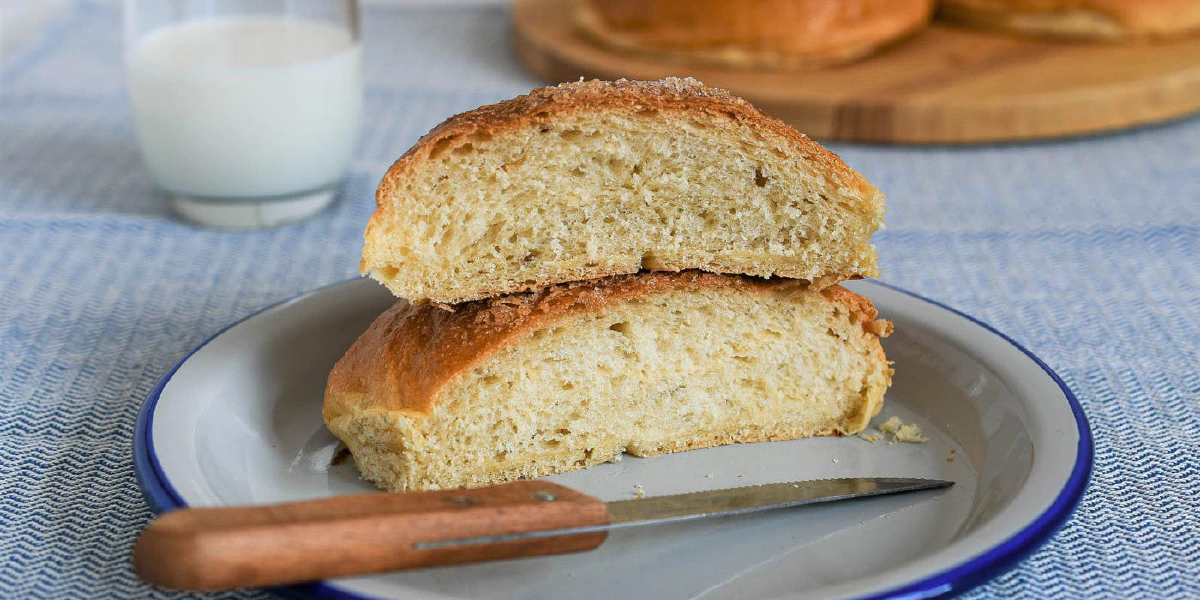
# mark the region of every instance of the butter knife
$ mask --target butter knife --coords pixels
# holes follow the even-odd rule
[[[133,549],[136,574],[149,583],[177,589],[214,590],[264,586],[416,568],[577,552],[596,549],[612,530],[749,513],[948,487],[950,481],[898,478],[842,478],[768,484],[608,502],[553,483],[534,480],[466,490],[354,495],[283,504],[243,507],[182,509],[162,514],[144,530]]]

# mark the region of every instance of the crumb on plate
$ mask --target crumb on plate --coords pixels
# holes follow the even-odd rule
[[[885,434],[889,434],[893,442],[920,443],[928,442],[929,438],[923,435],[919,426],[915,424],[904,424],[902,420],[897,416],[893,416],[878,426],[879,430]]]

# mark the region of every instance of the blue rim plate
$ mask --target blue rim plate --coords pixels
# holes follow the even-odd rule
[[[938,350],[930,340],[939,335],[972,336],[981,340],[990,336],[990,343],[1001,342],[1010,349],[1017,349],[1020,354],[1005,351],[1034,367],[1056,386],[1074,431],[1065,433],[1076,437],[1073,462],[1059,465],[1053,492],[1045,506],[1013,527],[983,551],[963,560],[947,564],[927,574],[884,589],[863,594],[845,586],[828,588],[839,596],[876,599],[949,597],[961,593],[1008,570],[1043,544],[1065,523],[1079,502],[1088,484],[1093,463],[1093,439],[1082,408],[1070,389],[1043,361],[1008,337],[983,322],[942,304],[890,285],[871,280],[848,284],[854,291],[875,299],[882,315],[887,318],[894,318],[889,309],[894,304],[897,311],[920,312],[927,320],[909,326],[919,336],[906,340],[892,341],[888,348],[889,357],[897,361],[897,383],[889,393],[888,402],[892,402],[894,393],[921,396],[902,390],[902,385],[918,385],[914,382],[903,384],[900,379],[906,368],[917,371],[923,367],[918,362],[945,360],[946,348],[958,348],[952,343]],[[136,475],[148,505],[156,513],[187,507],[188,503],[163,465],[154,443],[156,412],[168,386],[199,352],[232,331],[252,325],[251,321],[264,314],[283,314],[309,299],[346,293],[372,285],[359,279],[325,287],[262,310],[221,330],[180,360],[156,385],[141,408],[136,425],[133,448]],[[316,582],[310,584],[273,588],[269,591],[286,597],[304,598],[370,599],[376,596],[353,592],[338,582]],[[1008,449],[1018,453],[999,457],[973,457],[971,461],[980,478],[997,468],[991,462],[1002,459],[1014,464],[1035,461],[1031,445],[1026,451]],[[853,448],[854,453],[875,452],[882,456],[896,456],[897,450],[872,446],[858,440],[810,440],[809,455],[815,443],[839,443],[843,446],[818,446],[818,448]],[[917,450],[905,449],[906,453],[930,464],[933,449]],[[1004,383],[1004,376],[985,369],[998,382],[995,386],[1003,394],[1013,382]],[[1014,498],[1026,492],[1031,485],[1024,480],[1013,486]],[[915,412],[901,413],[904,417],[915,418],[923,414],[919,405]],[[563,482],[573,485],[582,481],[584,490],[588,492],[586,480],[570,479]],[[906,330],[905,322],[897,319],[897,334]],[[986,363],[989,357],[977,355],[968,359]],[[948,448],[963,448],[948,437]],[[387,306],[381,297],[372,301],[377,306]],[[1051,460],[1043,453],[1038,453],[1035,460]],[[981,501],[976,498],[970,502],[977,511]],[[968,468],[967,460],[960,460],[959,469]],[[711,451],[696,451],[672,456],[676,457]],[[928,430],[934,421],[922,421]],[[773,444],[796,444],[801,442],[777,442]],[[911,353],[906,344],[919,349]],[[647,463],[668,457],[640,461]],[[996,506],[994,512],[1008,509]],[[605,464],[593,469],[613,466]],[[1009,443],[1015,448],[1020,443]],[[962,355],[972,354],[964,350]]]

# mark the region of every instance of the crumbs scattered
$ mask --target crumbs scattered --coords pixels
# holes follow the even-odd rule
[[[881,436],[876,433],[867,433],[871,430],[866,430],[857,436],[873,444],[879,440]]]
[[[706,477],[706,479],[711,479],[713,478],[713,474],[708,474],[704,477]]]
[[[878,426],[879,430],[884,433],[894,433],[900,429],[904,424],[900,418],[896,416],[893,416]]]
[[[634,484],[634,494],[636,499],[641,499],[645,497],[645,493],[641,484]]]
[[[623,453],[619,453],[612,458],[610,462],[615,464],[616,463],[621,463],[623,459]]]
[[[954,462],[954,455],[957,449],[951,448],[946,458],[947,463],[948,462]]]
[[[919,426],[915,424],[907,424],[900,428],[893,436],[895,441],[907,443],[924,443],[929,441],[928,437],[923,435]]]
[[[898,416],[894,416],[878,426],[880,431],[891,436],[891,441],[895,442],[918,443],[928,442],[929,438],[923,435],[919,426],[915,424],[905,424]]]

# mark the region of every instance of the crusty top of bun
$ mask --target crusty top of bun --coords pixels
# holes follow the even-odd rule
[[[376,193],[378,211],[387,211],[392,208],[388,199],[413,165],[429,157],[435,150],[442,152],[470,143],[473,136],[491,135],[553,119],[567,113],[603,110],[607,108],[671,111],[693,111],[713,115],[724,115],[770,131],[789,140],[799,156],[816,162],[835,176],[842,185],[855,189],[867,197],[878,197],[879,191],[861,175],[845,164],[841,158],[779,119],[764,113],[745,100],[721,88],[710,87],[693,78],[668,77],[661,80],[647,81],[621,79],[616,81],[586,80],[533,89],[530,93],[452,116],[431,130],[397,160],[386,173]],[[367,236],[382,217],[377,211],[368,224]]]

